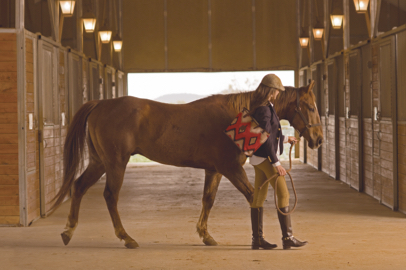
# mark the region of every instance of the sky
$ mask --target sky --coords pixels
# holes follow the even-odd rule
[[[283,85],[288,86],[294,86],[294,71],[249,71],[245,72],[191,72],[169,73],[128,73],[128,95],[143,98],[154,100],[161,96],[168,94],[175,94],[185,93],[202,95],[204,96],[218,93],[231,88],[239,90],[255,90],[262,79],[266,74],[273,73],[277,75],[282,81]]]

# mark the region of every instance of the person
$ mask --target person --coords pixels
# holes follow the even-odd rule
[[[285,179],[286,171],[279,162],[279,154],[283,154],[283,143],[288,143],[295,144],[298,140],[292,136],[283,136],[279,119],[273,107],[273,104],[280,91],[285,91],[280,78],[273,74],[268,74],[262,80],[256,91],[250,105],[251,115],[263,129],[267,131],[270,135],[266,142],[250,157],[250,164],[253,165],[255,172],[255,183],[254,198],[251,207],[252,241],[252,249],[273,249],[278,245],[269,243],[264,239],[263,232],[263,205],[268,192],[269,182],[260,189],[259,188],[266,180],[272,177],[276,174],[280,174],[275,180],[271,181],[272,188],[275,188],[275,181],[278,181],[276,193],[278,198],[278,206],[283,213],[289,213],[289,193]],[[290,215],[284,215],[277,211],[279,221],[282,233],[282,241],[284,250],[293,247],[301,247],[307,244],[307,242],[301,242],[293,236]]]

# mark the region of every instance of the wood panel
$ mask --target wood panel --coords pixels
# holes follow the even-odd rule
[[[19,198],[18,167],[18,134],[17,87],[17,42],[15,33],[0,33],[0,125],[0,224],[14,225],[18,224],[20,220],[19,215]]]
[[[359,136],[358,123],[358,119],[354,117],[354,118],[349,119],[349,131],[347,137],[349,140],[347,146],[347,176],[348,182],[350,186],[358,190],[359,188],[359,147],[358,142]]]
[[[381,173],[382,197],[381,199],[383,203],[389,206],[394,206],[393,195],[393,155],[392,128],[392,124],[390,120],[382,120],[380,123],[380,130],[381,134],[379,140],[380,138],[380,155],[381,161],[380,159]]]
[[[326,122],[327,124],[326,118],[325,116],[321,116],[321,120],[323,133],[324,137],[324,142],[321,147],[322,147],[322,171],[328,174],[330,173],[329,159],[328,156],[328,138],[327,127]]]
[[[406,76],[403,75],[406,73],[406,50],[400,48],[405,48],[406,44],[406,30],[397,35],[397,58],[397,111],[398,123],[397,127],[398,141],[398,183],[399,212],[400,211],[406,214],[406,159],[405,161],[406,153],[406,107],[404,103],[406,99]]]
[[[307,148],[307,163],[313,167],[317,169],[318,169],[318,149],[316,149],[314,150],[308,147]]]
[[[305,155],[306,141],[303,137],[300,142],[298,147],[299,149],[299,160],[304,163],[305,161]],[[307,79],[307,74],[308,70],[307,69],[303,69],[299,71],[299,87],[302,87],[306,85]]]
[[[364,151],[363,152],[363,174],[364,192],[369,195],[373,196],[373,159],[372,152],[373,142],[372,119],[370,118],[364,118],[363,129],[364,129],[363,134]]]
[[[340,168],[339,179],[344,182],[349,184],[347,180],[347,175],[346,171],[347,165],[347,159],[346,150],[347,152],[346,129],[345,118],[343,117],[339,117],[339,153],[339,160]]]
[[[327,134],[328,138],[328,154],[329,171],[329,175],[334,178],[336,178],[336,162],[335,133],[335,115],[329,115],[328,122]]]
[[[398,181],[399,203],[399,210],[404,213],[406,213],[406,157],[406,122],[400,122],[402,123],[398,123]]]

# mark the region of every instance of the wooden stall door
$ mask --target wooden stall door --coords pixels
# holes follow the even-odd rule
[[[69,116],[70,122],[75,114],[84,103],[87,99],[87,93],[83,83],[82,64],[82,57],[74,53],[70,52],[68,55],[69,69]]]
[[[398,133],[398,196],[399,202],[398,206],[398,210],[406,214],[406,108],[405,104],[406,96],[406,76],[403,74],[406,74],[406,50],[400,48],[406,48],[406,31],[402,31],[404,32],[399,33],[397,37],[397,82],[397,99]]]
[[[99,77],[98,75],[99,73],[97,64],[93,62],[89,62],[89,76],[90,96],[90,100],[97,100],[101,99],[100,97]]]
[[[369,44],[361,48],[362,62],[362,117],[363,121],[362,126],[362,142],[363,146],[362,157],[362,183],[363,187],[362,190],[367,194],[373,196],[373,156],[372,158],[373,146],[372,107],[372,60],[371,45]]]
[[[328,156],[329,143],[328,124],[328,112],[329,108],[328,95],[329,95],[328,88],[333,84],[332,81],[334,81],[333,73],[332,69],[334,62],[330,62],[327,66],[327,86],[323,89],[322,100],[321,99],[322,104],[322,108],[321,119],[322,129],[324,137],[324,142],[321,147],[322,157],[321,165],[322,169],[322,171],[326,173],[326,174],[330,174],[330,166]]]
[[[124,96],[124,77],[123,79],[124,74],[121,72],[117,72],[116,88],[117,92],[117,97],[120,97]]]
[[[393,208],[397,202],[396,198],[397,196],[397,185],[394,176],[394,172],[397,168],[397,155],[394,159],[394,128],[396,128],[393,121],[396,116],[393,112],[393,109],[396,109],[396,102],[393,103],[396,93],[396,73],[395,60],[394,37],[388,37],[378,43],[379,86],[378,95],[378,103],[373,105],[379,105],[374,111],[378,111],[378,116],[374,122],[374,145],[373,149],[374,161],[373,174],[374,172],[374,196],[383,204],[389,207]]]
[[[360,175],[359,171],[360,167],[360,162],[359,155],[362,151],[360,140],[361,139],[360,132],[359,121],[362,108],[361,95],[361,53],[359,48],[350,52],[348,62],[349,60],[349,89],[347,99],[348,110],[346,110],[346,139],[347,143],[346,152],[346,173],[347,183],[353,188],[360,191]]]
[[[337,71],[337,63],[336,59],[333,59],[328,62],[328,88],[325,95],[326,95],[327,108],[326,113],[325,122],[323,123],[325,127],[325,142],[326,146],[323,152],[323,162],[322,166],[323,170],[333,178],[337,179],[337,171],[336,166],[337,162],[336,153],[337,153],[336,148],[337,145],[336,140],[338,136],[336,136],[336,132],[337,128],[336,126],[337,108],[336,101],[337,103],[337,84],[338,80]]]
[[[307,150],[306,141],[304,138],[302,138],[299,145],[299,160],[303,162],[303,163],[307,163],[307,159],[306,150]],[[299,87],[302,87],[306,85],[307,83],[307,69],[303,69],[299,71]]]
[[[38,42],[38,82],[39,86],[38,90],[39,108],[39,134],[38,138],[39,142],[40,166],[40,202],[41,216],[45,216],[51,205],[50,201],[55,193],[55,185],[57,177],[58,169],[60,169],[59,159],[55,157],[59,154],[56,146],[60,138],[59,95],[57,83],[58,81],[58,48],[54,45],[41,38]]]
[[[90,95],[90,99],[93,100],[101,100],[105,98],[104,89],[103,76],[101,75],[103,71],[101,64],[92,60],[92,61],[89,62],[89,77]]]
[[[348,145],[346,134],[345,102],[345,98],[346,86],[348,83],[344,77],[345,73],[344,62],[344,56],[336,57],[336,65],[337,69],[336,74],[337,78],[336,82],[337,88],[337,92],[335,95],[336,103],[332,102],[336,108],[336,117],[335,115],[336,122],[335,126],[336,130],[335,135],[336,133],[335,143],[336,141],[336,179],[340,180],[346,183],[348,182],[346,171],[347,166],[346,161],[347,161],[346,152]]]
[[[321,68],[322,64],[317,64],[319,65],[313,65],[311,68],[311,79],[315,81],[315,84],[313,90],[316,100],[316,104],[319,109],[320,107],[319,103],[320,97],[320,90],[322,87],[322,81]],[[319,165],[319,149],[321,152],[321,148],[317,149],[313,150],[314,149],[307,148],[307,163],[313,167],[317,169],[321,169],[321,162]]]
[[[319,65],[318,66],[318,72],[317,70],[318,76],[317,81],[316,100],[316,104],[320,117],[324,111],[324,109],[322,105],[322,100],[324,96],[324,92],[325,64],[323,63]],[[322,169],[322,149],[320,146],[317,150],[317,168],[320,172]],[[324,133],[323,136],[325,136]]]
[[[104,91],[106,99],[109,99],[116,98],[115,86],[114,69],[109,67],[106,67],[105,70],[105,87]]]

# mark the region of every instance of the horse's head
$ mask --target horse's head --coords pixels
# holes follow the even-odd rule
[[[317,149],[323,142],[323,133],[319,113],[316,104],[315,96],[312,90],[314,86],[315,82],[311,81],[310,85],[299,88],[286,87],[286,94],[279,95],[275,105],[281,108],[276,108],[277,113],[281,112],[280,118],[287,119],[290,123],[308,142],[308,146],[312,149]]]

